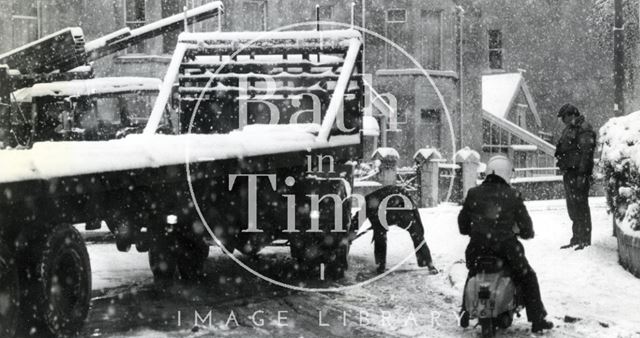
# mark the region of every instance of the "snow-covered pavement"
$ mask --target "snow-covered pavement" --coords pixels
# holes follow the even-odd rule
[[[168,294],[159,295],[152,289],[146,254],[117,252],[113,244],[95,244],[89,246],[94,276],[94,302],[85,334],[93,336],[112,337],[131,336],[135,337],[266,336],[355,336],[376,337],[381,336],[477,337],[480,329],[458,328],[456,315],[466,272],[462,259],[468,239],[458,234],[456,219],[460,206],[445,205],[421,211],[428,241],[436,265],[442,272],[438,275],[429,275],[428,271],[417,267],[413,257],[383,278],[370,284],[337,293],[305,293],[289,291],[260,280],[239,269],[232,260],[223,256],[218,248],[212,248],[206,267],[208,278],[199,286],[177,286]],[[567,243],[570,237],[570,223],[563,200],[526,202],[536,229],[536,237],[524,243],[530,263],[537,272],[549,317],[557,327],[545,335],[551,337],[640,337],[640,281],[617,264],[616,240],[611,235],[611,223],[603,198],[592,198],[591,202],[593,223],[593,245],[582,251],[560,250],[560,246]],[[350,253],[350,269],[345,279],[330,286],[351,285],[375,276],[370,232],[355,242]],[[295,278],[283,273],[292,267],[287,248],[266,249],[259,261],[264,273],[277,273],[282,279]],[[392,267],[412,253],[411,240],[406,232],[393,228],[389,234],[388,266]],[[530,325],[522,315],[511,328],[498,334],[503,337],[531,337]],[[193,330],[195,311],[204,318],[211,311],[211,321]],[[239,324],[229,321],[232,311]]]

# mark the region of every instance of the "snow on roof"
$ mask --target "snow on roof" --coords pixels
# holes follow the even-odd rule
[[[541,126],[541,122],[534,100],[530,93],[521,73],[503,73],[499,74],[482,75],[482,109],[487,112],[495,116],[507,120],[508,114],[511,110],[512,106],[521,90],[522,91],[533,114],[538,126]]]
[[[360,135],[333,135],[328,142],[319,142],[312,131],[319,128],[308,124],[300,125],[280,125],[258,126],[225,134],[205,135],[201,134],[167,135],[156,134],[150,135],[130,135],[123,139],[91,142],[84,141],[66,142],[43,142],[34,144],[33,149],[23,150],[0,150],[0,183],[61,177],[97,173],[185,164],[186,161],[197,162],[239,158],[298,151],[304,151],[360,143]]]
[[[24,88],[13,92],[12,99],[16,102],[31,102],[33,97],[52,96],[67,97],[107,94],[138,91],[158,91],[162,83],[160,79],[155,78],[135,77],[107,77],[82,80],[61,81],[48,83],[40,83],[28,88]]]
[[[522,77],[521,73],[507,73],[501,74],[482,75],[482,109],[496,116],[503,118],[507,118],[507,115],[516,96],[520,88]]]

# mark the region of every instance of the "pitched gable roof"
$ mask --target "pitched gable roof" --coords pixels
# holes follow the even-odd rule
[[[482,75],[482,109],[487,112],[499,118],[506,119],[519,93],[522,92],[524,95],[528,105],[534,116],[537,125],[541,127],[541,121],[534,101],[532,97],[521,73],[502,73],[498,74]]]

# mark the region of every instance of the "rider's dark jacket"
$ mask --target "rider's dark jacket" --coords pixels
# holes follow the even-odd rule
[[[497,242],[509,239],[514,239],[518,236],[524,239],[533,238],[534,234],[532,222],[519,192],[514,189],[501,177],[490,173],[481,185],[469,190],[461,211],[458,217],[458,222],[460,233],[471,237],[472,241],[484,241]]]

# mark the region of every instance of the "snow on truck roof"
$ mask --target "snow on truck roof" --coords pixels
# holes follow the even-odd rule
[[[22,103],[27,102],[31,102],[33,97],[53,96],[66,97],[72,97],[94,95],[108,94],[141,91],[159,91],[162,81],[156,78],[134,77],[107,77],[103,78],[99,78],[80,80],[62,81],[47,83],[40,83],[30,87],[21,89],[13,92],[12,100]]]

